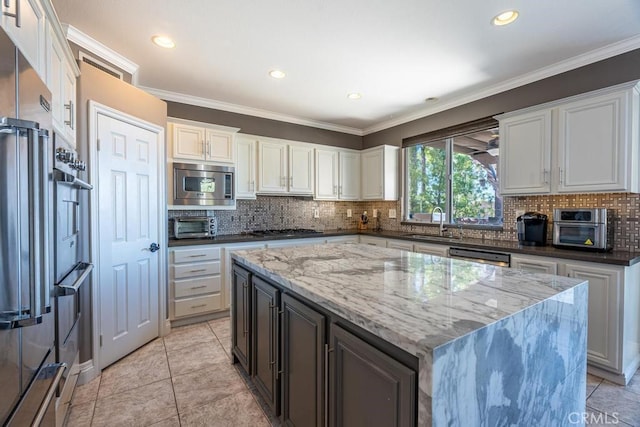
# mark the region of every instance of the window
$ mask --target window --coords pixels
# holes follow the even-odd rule
[[[492,226],[502,226],[502,199],[499,194],[498,159],[498,128],[491,128],[404,147],[405,165],[405,216],[408,221],[423,222],[440,222],[442,216],[444,223],[460,225],[466,224]]]

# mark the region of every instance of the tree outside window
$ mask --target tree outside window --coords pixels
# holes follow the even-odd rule
[[[409,221],[424,222],[440,222],[439,212],[433,213],[434,208],[440,207],[444,213],[444,222],[451,224],[467,224],[491,226],[502,226],[502,199],[499,194],[498,161],[498,129],[489,129],[432,142],[410,146],[404,149],[406,172],[406,217]]]

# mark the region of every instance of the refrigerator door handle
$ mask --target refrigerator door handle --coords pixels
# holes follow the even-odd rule
[[[40,141],[37,129],[28,129],[26,133],[28,138],[29,166],[30,170],[28,182],[28,204],[30,212],[36,213],[37,220],[29,222],[29,299],[30,317],[42,317],[45,298],[44,286],[48,277],[48,272],[45,268],[46,247],[43,243],[46,220],[46,212],[42,209],[43,193],[47,191],[43,186],[42,176],[47,173],[41,169],[44,159],[40,159],[44,150],[38,149]]]
[[[88,275],[90,274],[94,267],[92,263],[80,263],[79,267],[84,271],[82,273],[72,284],[68,285],[64,283],[58,284],[56,287],[56,296],[65,296],[72,295],[78,292],[79,288],[84,282]]]
[[[45,398],[36,415],[33,422],[33,426],[40,426],[44,419],[55,395],[59,384],[67,367],[65,363],[61,363],[50,367],[55,368],[55,374],[54,378],[49,387],[46,393]]]
[[[29,221],[29,284],[28,305],[19,307],[15,311],[2,313],[0,319],[0,329],[12,329],[31,326],[42,323],[42,315],[50,311],[50,307],[46,306],[48,275],[49,270],[47,249],[48,237],[42,234],[47,230],[46,220],[43,225],[41,215],[37,221]],[[18,138],[28,138],[27,144],[28,149],[30,176],[28,184],[28,203],[30,212],[39,212],[46,217],[47,212],[43,213],[39,201],[41,191],[46,192],[46,184],[43,190],[44,179],[48,179],[47,174],[40,169],[46,163],[46,148],[36,149],[39,144],[35,143],[39,133],[37,126],[26,128],[8,124],[0,127],[0,132],[16,133]],[[40,157],[44,155],[44,160]]]

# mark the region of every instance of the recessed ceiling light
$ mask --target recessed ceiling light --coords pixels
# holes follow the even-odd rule
[[[277,79],[281,79],[285,77],[286,75],[283,71],[275,69],[269,72],[269,75],[273,78]]]
[[[362,97],[360,93],[352,92],[354,93],[349,93],[347,96],[347,98],[355,100],[360,99]]]
[[[166,48],[174,48],[175,44],[172,39],[166,36],[158,35],[156,35],[152,37],[152,39],[153,43],[161,47]]]
[[[514,10],[510,10],[501,13],[493,18],[492,24],[496,26],[502,26],[507,25],[513,22],[517,19],[519,15],[518,11]]]

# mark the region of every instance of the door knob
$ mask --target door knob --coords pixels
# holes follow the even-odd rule
[[[152,243],[149,248],[149,251],[153,253],[159,250],[160,248],[160,246],[156,243]]]

